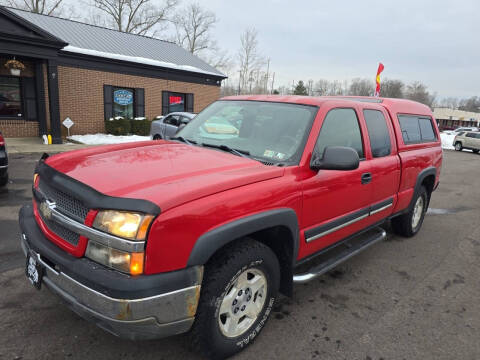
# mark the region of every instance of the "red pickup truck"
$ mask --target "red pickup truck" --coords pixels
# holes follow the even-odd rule
[[[226,358],[251,343],[264,327],[279,292],[291,296],[293,283],[311,280],[362,250],[385,238],[385,231],[378,226],[390,219],[394,231],[403,236],[413,236],[420,230],[432,193],[438,185],[442,159],[441,143],[436,122],[428,106],[407,100],[353,97],[240,96],[224,98],[210,105],[172,139],[89,148],[51,156],[44,155],[35,169],[32,204],[20,210],[21,243],[27,257],[26,276],[38,288],[44,285],[57,294],[76,312],[117,336],[133,339],[149,339],[191,331],[193,345],[209,357]]]

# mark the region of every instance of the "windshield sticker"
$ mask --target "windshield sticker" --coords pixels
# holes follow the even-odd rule
[[[273,158],[275,156],[275,152],[271,150],[265,150],[264,154],[262,154],[266,157]]]
[[[263,155],[265,157],[272,158],[276,159],[281,160],[285,159],[286,155],[286,154],[278,152],[277,152],[270,150],[266,149]]]

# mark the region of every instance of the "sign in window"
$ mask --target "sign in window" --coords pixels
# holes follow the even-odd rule
[[[115,89],[113,93],[113,116],[118,117],[120,116],[124,118],[134,118],[134,93],[133,89]]]

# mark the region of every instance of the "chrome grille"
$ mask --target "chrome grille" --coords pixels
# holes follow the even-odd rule
[[[84,223],[86,217],[89,211],[89,209],[79,200],[53,187],[49,183],[45,182],[40,178],[39,185],[38,185],[40,190],[47,198],[47,199],[56,203],[56,207],[58,211],[71,218],[82,223]]]
[[[47,219],[42,215],[41,211],[38,211],[38,212],[44,223],[48,228],[50,230],[58,236],[64,240],[77,247],[79,240],[80,235],[76,233],[51,220]],[[38,201],[36,201],[37,205],[38,209],[40,205]]]

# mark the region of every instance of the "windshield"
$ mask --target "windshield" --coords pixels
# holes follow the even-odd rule
[[[199,145],[221,146],[232,149],[264,162],[288,164],[298,163],[300,158],[318,108],[313,106],[282,103],[254,101],[217,101],[200,113],[184,128],[176,135]]]

